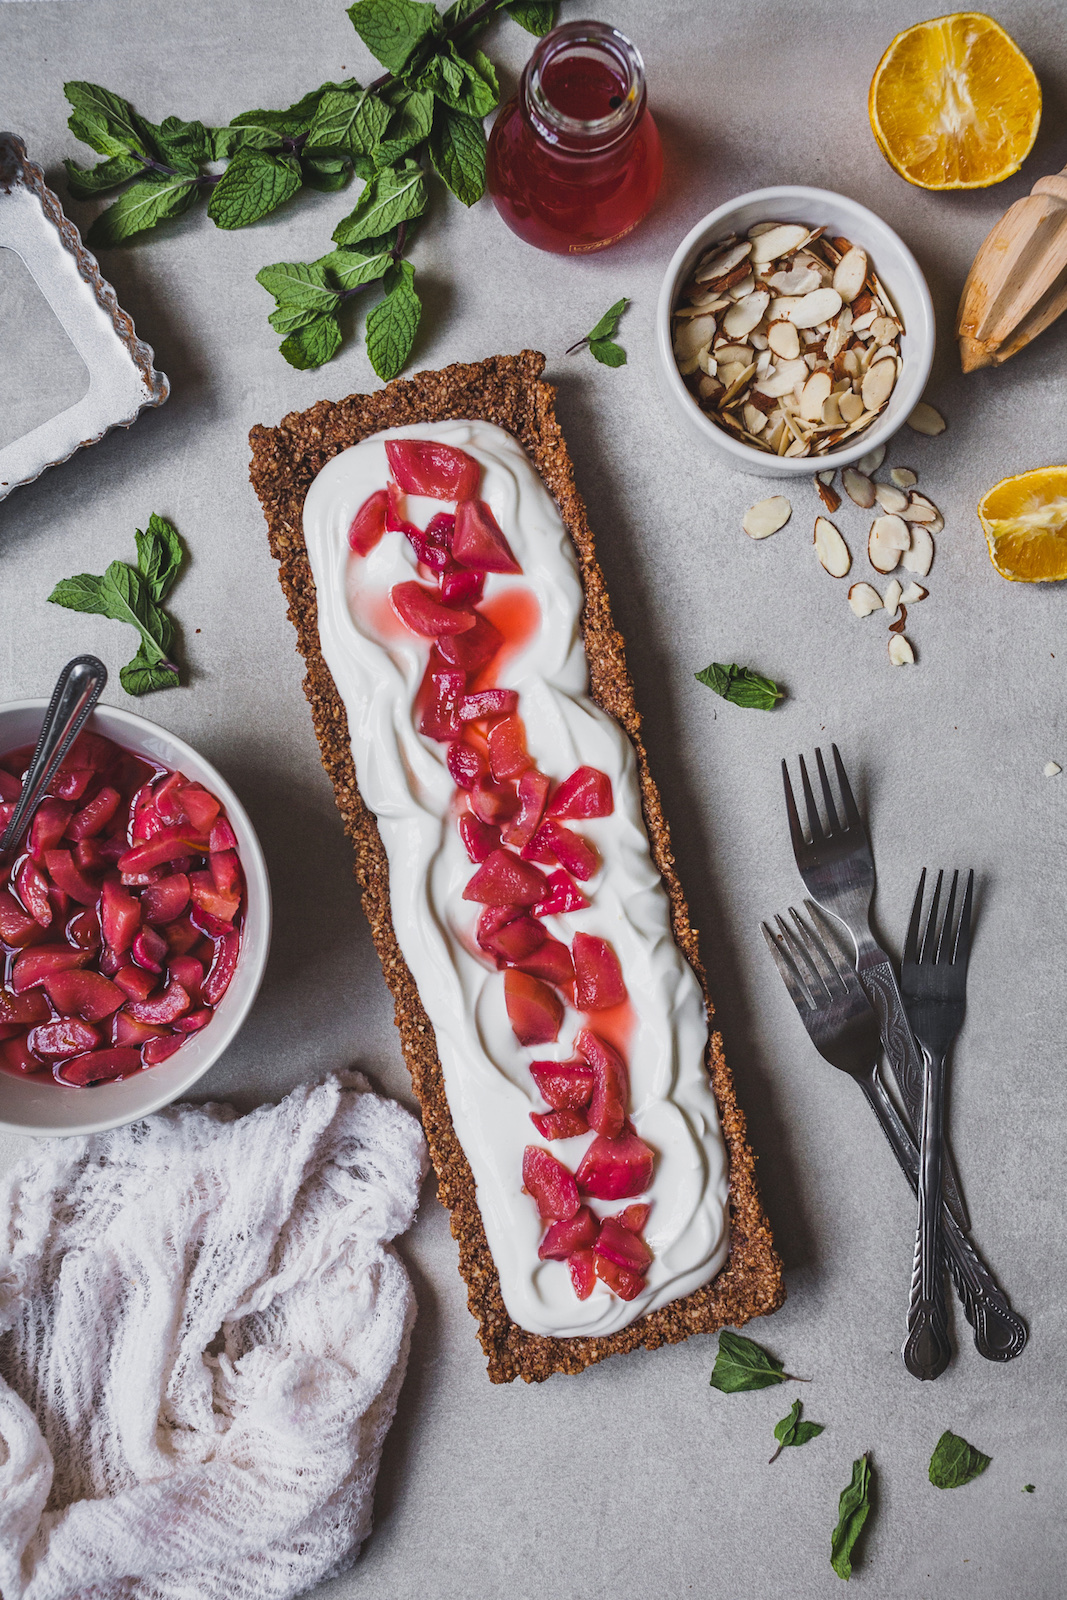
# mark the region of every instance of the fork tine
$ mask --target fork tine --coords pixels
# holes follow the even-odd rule
[[[950,951],[953,943],[954,915],[959,873],[954,871],[945,912],[938,938],[935,959],[937,963],[949,964],[951,960]]]
[[[799,857],[801,852],[807,847],[799,817],[787,763],[783,758],[781,764],[791,841],[795,856]]]
[[[794,932],[781,916],[776,914],[775,919],[779,932],[778,939],[780,946],[788,949],[795,967],[801,974],[802,980],[816,1007],[821,1006],[830,996],[804,942],[796,937]]]
[[[806,923],[794,907],[790,907],[789,912],[796,926],[796,932],[788,930],[795,943],[802,948],[807,961],[815,970],[822,981],[828,995],[835,999],[845,988],[836,966],[815,930]]]
[[[840,825],[835,807],[834,798],[828,778],[821,750],[817,748],[815,754],[822,792],[831,834],[840,832]]]
[[[847,949],[839,927],[835,926],[834,919],[816,902],[808,897],[804,903],[810,922],[821,937],[823,945],[833,964],[834,968],[846,991],[850,993],[861,988],[855,969],[854,954]]]
[[[919,964],[933,961],[937,933],[940,898],[944,875],[943,870],[939,871],[928,913],[918,957]]]
[[[841,756],[835,743],[831,747],[834,759],[836,773],[841,791],[843,808],[848,827],[857,827],[863,830],[863,823],[850,786]]]
[[[905,964],[916,964],[919,958],[918,949],[919,934],[927,869],[923,867],[914,901],[902,959]]]
[[[760,923],[761,928],[769,949],[790,996],[801,1015],[813,1009],[813,1005],[804,986],[803,981],[788,951],[781,946],[765,923]]]
[[[812,843],[815,844],[823,841],[825,837],[803,755],[799,759],[802,785]]]
[[[969,960],[974,873],[972,868],[968,874],[967,883],[952,955],[952,963],[961,962],[965,963]]]

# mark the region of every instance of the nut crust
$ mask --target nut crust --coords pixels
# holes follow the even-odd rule
[[[539,380],[545,357],[526,351],[394,381],[378,391],[288,414],[277,428],[253,427],[250,476],[267,520],[270,544],[307,671],[304,683],[323,762],[354,850],[364,909],[395,1005],[395,1018],[422,1117],[442,1201],[448,1207],[463,1276],[492,1382],[541,1381],[557,1372],[573,1374],[613,1354],[675,1342],[774,1311],[784,1300],[781,1269],[755,1181],[754,1160],[718,1032],[709,1041],[707,1066],[720,1114],[729,1159],[731,1248],[725,1267],[712,1282],[609,1336],[558,1339],[528,1333],[511,1320],[505,1308],[476,1200],[473,1176],[452,1124],[432,1027],[394,933],[390,906],[387,859],[375,821],[358,792],[344,708],[319,646],[315,590],[302,531],[303,500],[315,475],[333,455],[384,428],[419,422],[458,419],[486,420],[510,431],[524,447],[555,500],[577,551],[585,598],[582,623],[594,700],[624,727],[635,747],[646,823],[653,855],[670,897],[674,937],[693,967],[713,1016],[697,942],[676,870],[658,790],[649,771],[632,684],[569,456],[554,411],[555,389]]]

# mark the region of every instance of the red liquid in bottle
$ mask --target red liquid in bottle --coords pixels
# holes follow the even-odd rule
[[[658,132],[647,106],[643,67],[638,51],[616,30],[599,23],[575,22],[553,30],[536,49],[523,74],[518,96],[501,110],[489,141],[487,177],[489,190],[504,221],[520,237],[539,248],[559,253],[583,253],[603,248],[627,234],[648,211],[658,190],[664,164]]]

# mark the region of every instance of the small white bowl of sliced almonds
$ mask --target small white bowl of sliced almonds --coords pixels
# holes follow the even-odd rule
[[[919,403],[931,369],[936,334],[931,296],[917,261],[896,234],[873,212],[844,196],[814,188],[783,185],[752,192],[717,208],[691,230],[676,252],[666,273],[657,309],[656,345],[660,385],[675,417],[738,468],[762,475],[793,477],[848,465],[888,441]]]

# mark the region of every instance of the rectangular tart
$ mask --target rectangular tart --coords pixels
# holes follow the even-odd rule
[[[603,1334],[556,1336],[531,1330],[509,1315],[478,1199],[474,1173],[456,1131],[459,1107],[450,1108],[433,1026],[397,936],[388,857],[378,825],[359,792],[344,699],[324,657],[319,608],[304,530],[305,499],[322,469],[343,451],[385,430],[461,420],[500,427],[521,445],[552,500],[574,549],[582,591],[581,630],[589,673],[589,698],[627,734],[636,766],[635,787],[673,938],[699,983],[710,1018],[712,1009],[656,786],[649,772],[631,683],[573,470],[553,409],[554,390],[540,379],[544,357],[528,352],[401,379],[373,394],[315,406],[285,418],[279,428],[253,428],[251,479],[263,507],[271,545],[307,669],[305,687],[323,760],[356,853],[356,870],[374,940],[395,1002],[401,1044],[421,1110],[442,1199],[449,1209],[468,1295],[493,1381],[540,1381],[555,1372],[573,1373],[614,1353],[676,1341],[775,1310],[782,1300],[781,1270],[755,1184],[754,1164],[718,1033],[709,1034],[705,1062],[725,1146],[728,1180],[729,1243],[721,1268],[707,1281]]]

